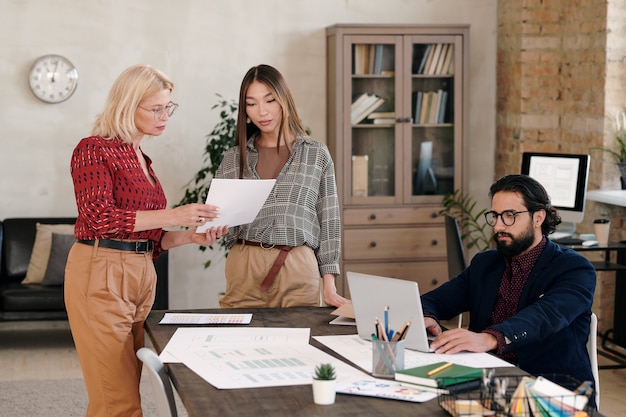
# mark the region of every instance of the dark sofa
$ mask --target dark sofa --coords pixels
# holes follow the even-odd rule
[[[27,271],[36,234],[36,223],[47,224],[74,224],[75,218],[68,217],[49,217],[33,218],[9,218],[0,222],[0,321],[25,320],[52,320],[67,319],[64,303],[62,286],[44,286],[40,284],[21,284]],[[154,309],[168,309],[168,253],[164,252],[155,262],[157,277],[157,288]]]

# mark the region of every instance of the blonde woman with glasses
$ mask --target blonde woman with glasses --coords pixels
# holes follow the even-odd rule
[[[136,65],[124,70],[112,86],[103,112],[97,117],[90,136],[82,139],[74,149],[71,159],[71,170],[78,212],[75,230],[76,241],[69,254],[65,274],[65,303],[89,398],[87,416],[142,416],[139,389],[141,366],[135,352],[144,345],[143,325],[155,299],[156,275],[153,260],[164,251],[186,244],[212,245],[228,228],[210,228],[203,234],[195,233],[195,227],[210,222],[218,216],[218,207],[195,203],[167,210],[164,192],[152,166],[152,161],[142,150],[140,145],[145,136],[161,136],[178,105],[170,99],[174,83],[161,71],[146,65]],[[193,227],[188,230],[165,231],[164,227]]]

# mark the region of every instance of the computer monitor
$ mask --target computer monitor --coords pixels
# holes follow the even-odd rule
[[[553,205],[557,210],[562,220],[555,233],[551,237],[555,238],[568,236],[575,233],[576,223],[583,222],[589,167],[589,155],[577,154],[546,153],[534,152],[523,152],[521,173],[531,176],[544,186],[547,191]]]

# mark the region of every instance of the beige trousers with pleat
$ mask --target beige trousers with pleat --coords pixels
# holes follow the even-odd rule
[[[72,334],[83,373],[89,399],[86,417],[142,417],[142,411],[139,390],[141,363],[137,358],[135,352],[144,345],[144,322],[153,304],[156,290],[156,275],[151,253],[142,254],[75,243],[68,256],[65,274],[65,302]]]
[[[281,250],[274,248],[266,248],[236,243],[229,252],[225,265],[226,285],[225,295],[218,300],[222,308],[266,308],[309,306],[320,306],[321,277],[314,251],[309,247],[304,245],[293,248],[288,254],[272,285],[265,291],[261,291],[261,284]]]

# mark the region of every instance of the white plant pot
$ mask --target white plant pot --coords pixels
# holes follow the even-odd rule
[[[327,405],[335,403],[336,391],[336,380],[318,380],[314,379],[312,383],[314,404]]]

